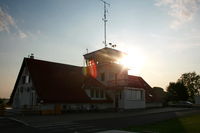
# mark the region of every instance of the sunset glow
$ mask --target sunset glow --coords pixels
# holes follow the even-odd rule
[[[199,74],[200,72],[200,35],[200,3],[196,0],[149,0],[145,1],[127,0],[103,0],[109,3],[107,16],[107,43],[115,44],[111,48],[127,53],[127,56],[120,59],[113,60],[129,68],[129,74],[143,77],[152,87],[157,86],[167,89],[169,82],[174,82],[184,73],[194,71]],[[102,1],[98,0],[93,1],[89,0],[58,0],[25,1],[15,0],[2,0],[0,3],[0,73],[1,77],[0,84],[0,97],[5,98],[9,98],[13,89],[24,57],[28,57],[33,52],[36,59],[44,60],[66,64],[70,64],[83,67],[84,65],[83,55],[105,47],[104,40],[104,21],[101,20],[104,18],[104,7]],[[82,70],[86,73],[92,73],[95,77],[95,66],[89,70]]]
[[[128,51],[128,54],[124,56],[120,59],[119,60],[119,64],[121,64],[125,67],[129,69],[129,74],[134,75],[140,75],[140,74],[145,62],[145,60],[144,56],[140,53],[134,51],[130,51],[129,53]]]

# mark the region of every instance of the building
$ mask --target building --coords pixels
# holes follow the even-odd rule
[[[45,61],[36,59],[32,56],[29,58],[24,58],[23,62],[14,87],[13,91],[11,95],[10,102],[14,108],[22,109],[25,108],[35,110],[41,110],[44,112],[57,112],[73,110],[92,110],[99,109],[97,110],[108,109],[128,109],[145,108],[147,102],[152,102],[151,87],[140,77],[128,75],[128,69],[124,67],[116,61],[126,53],[110,48],[106,47],[105,48],[89,53],[85,54],[84,57],[87,66],[82,67]]]

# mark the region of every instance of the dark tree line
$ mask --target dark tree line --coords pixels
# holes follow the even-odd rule
[[[194,100],[194,96],[200,94],[200,75],[198,75],[194,72],[188,72],[190,73],[185,73],[181,75],[181,77],[176,81],[178,82],[171,82],[167,88],[167,100],[170,101],[188,100],[193,102]]]
[[[163,88],[159,87],[153,87],[152,90],[152,94],[154,98],[153,97],[154,101],[155,102],[159,102],[164,103],[165,101],[166,93]]]
[[[3,99],[0,98],[0,104],[4,103],[3,102]]]
[[[188,100],[189,96],[187,90],[187,89],[184,85],[184,84],[180,82],[175,82],[177,83],[171,82],[173,83],[170,83],[167,89],[167,96],[170,101],[177,101],[181,100],[184,101]]]

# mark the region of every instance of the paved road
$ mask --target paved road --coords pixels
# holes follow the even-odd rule
[[[94,119],[92,120],[85,120],[70,122],[60,123],[57,125],[39,126],[36,128],[49,133],[57,133],[55,132],[64,133],[64,132],[71,133],[77,132],[84,133],[91,133],[95,132],[108,130],[115,129],[119,129],[124,128],[135,125],[140,125],[158,122],[159,121],[161,121],[173,118],[190,114],[195,113],[200,113],[200,110],[183,110],[185,111],[171,112],[159,113],[142,115],[134,116],[121,117],[113,118]]]
[[[60,115],[18,115],[16,114],[11,117],[15,117],[13,118],[20,120],[32,126],[44,126],[54,124],[58,124],[62,123],[78,121],[85,120],[93,120],[107,118],[118,118],[125,117],[142,115],[151,114],[155,114],[163,112],[174,112],[178,111],[191,110],[188,108],[172,108],[168,107],[166,108],[158,108],[137,110],[121,112],[84,112],[68,113]]]
[[[38,129],[43,132],[48,133],[92,133],[96,132],[103,131],[110,129],[111,128],[107,128],[101,127],[98,125],[92,124],[94,123],[80,122],[69,122],[65,123],[56,125],[40,126],[36,127]]]
[[[194,110],[189,110],[170,112],[154,113],[150,114],[133,116],[127,116],[112,118],[93,119],[89,120],[66,121],[55,123],[49,124],[47,125],[43,124],[39,125],[39,124],[33,127],[26,126],[24,125],[20,125],[21,128],[18,131],[21,129],[26,130],[30,129],[34,132],[40,133],[38,132],[53,133],[91,133],[113,129],[118,129],[123,128],[134,125],[140,125],[145,124],[152,123],[173,118],[177,117],[194,113],[200,113],[200,110],[198,110],[192,109]],[[0,118],[0,130],[3,126],[1,125],[2,121]],[[15,124],[13,129],[14,129],[18,126],[16,125]],[[10,124],[12,125],[7,126],[7,128],[11,126],[11,127],[14,125]],[[4,130],[2,131],[6,131],[6,127],[5,126]]]
[[[34,128],[24,124],[12,119],[1,117],[0,118],[0,133],[16,133],[14,132],[19,133],[40,133],[40,130],[36,128]]]

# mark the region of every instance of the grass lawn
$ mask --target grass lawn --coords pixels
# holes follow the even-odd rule
[[[162,133],[200,133],[200,114],[194,114],[196,115],[192,115],[178,118],[176,118],[168,120],[153,124],[139,126],[135,126],[124,129],[124,130],[136,132],[145,132]]]

